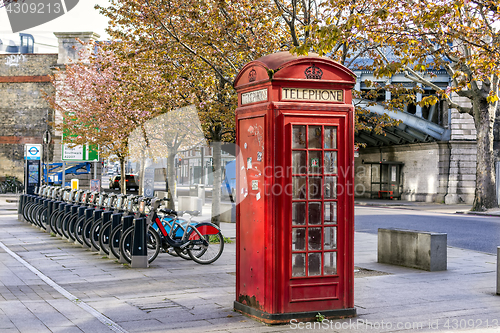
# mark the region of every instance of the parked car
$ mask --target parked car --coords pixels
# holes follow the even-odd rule
[[[133,190],[138,190],[139,186],[139,180],[136,175],[131,174],[127,174],[125,179],[126,183],[126,189],[128,190],[135,189]],[[121,175],[116,175],[110,178],[109,188],[112,189],[120,189],[120,185]]]

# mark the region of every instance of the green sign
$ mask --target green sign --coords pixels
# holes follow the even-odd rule
[[[62,161],[99,161],[98,147],[95,145],[79,145],[71,147],[70,148],[70,144],[62,144]]]
[[[71,144],[64,144],[65,138],[66,137],[76,136],[71,134],[70,134],[68,130],[64,129],[62,137],[62,160],[65,161],[77,161],[75,162],[82,161],[86,162],[89,161],[99,161],[98,145],[77,145],[75,146]]]

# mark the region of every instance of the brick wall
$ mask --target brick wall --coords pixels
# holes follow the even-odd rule
[[[44,97],[44,93],[49,94],[53,92],[53,88],[49,81],[50,68],[57,63],[57,54],[22,54],[8,55],[0,55],[0,176],[13,175],[23,180],[23,169],[24,143],[42,143],[42,135],[47,128],[52,116],[52,110]]]

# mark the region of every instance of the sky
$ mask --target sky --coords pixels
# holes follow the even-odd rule
[[[108,0],[80,0],[76,6],[65,14],[46,23],[20,32],[25,33],[32,34],[35,40],[35,49],[38,48],[38,53],[57,53],[57,38],[52,34],[55,32],[86,32],[91,31],[101,35],[100,40],[106,40],[110,38],[105,32],[108,22],[107,18],[94,9],[95,4],[106,6],[109,4]],[[20,40],[19,33],[13,34],[7,13],[5,8],[0,8],[0,38],[6,45],[6,40],[12,40],[18,45]]]

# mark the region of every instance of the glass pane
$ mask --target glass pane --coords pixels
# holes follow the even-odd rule
[[[309,253],[308,256],[308,275],[311,276],[317,275],[321,275],[321,253]]]
[[[337,221],[337,203],[335,202],[325,202],[324,221],[325,224],[335,224]]]
[[[305,254],[301,253],[297,254],[292,254],[292,276],[294,277],[305,276]]]
[[[335,199],[337,196],[337,177],[325,177],[325,184],[324,191],[325,199]]]
[[[337,244],[336,240],[337,236],[337,228],[335,227],[328,227],[324,228],[324,249],[327,250],[337,249]]]
[[[336,141],[336,127],[325,127],[325,137],[324,148],[327,149],[335,149],[337,148]]]
[[[307,172],[306,159],[306,151],[293,151],[292,154],[292,172],[295,174],[306,174]]]
[[[308,240],[308,249],[311,250],[321,250],[321,244],[322,228],[309,228],[308,231],[309,235]]]
[[[337,273],[336,258],[336,252],[325,252],[324,255],[324,275],[334,275]]]
[[[321,173],[321,151],[309,151],[309,172],[312,173]]]
[[[293,126],[292,131],[292,148],[304,148],[306,147],[305,142],[305,126]]]
[[[293,183],[293,191],[292,195],[293,199],[305,199],[306,197],[306,178],[304,177],[293,177],[292,181]]]
[[[306,221],[306,203],[304,202],[296,202],[292,203],[292,224],[295,225],[305,225]]]
[[[337,152],[325,152],[324,165],[324,173],[337,173]]]
[[[309,126],[309,133],[308,148],[321,148],[321,126]]]
[[[292,250],[295,251],[304,251],[305,249],[305,240],[306,242],[305,233],[305,228],[293,228],[292,231]]]
[[[310,202],[309,205],[309,224],[321,224],[321,202]]]
[[[309,199],[321,199],[321,177],[309,177]]]

